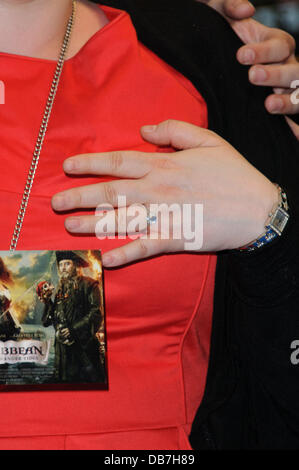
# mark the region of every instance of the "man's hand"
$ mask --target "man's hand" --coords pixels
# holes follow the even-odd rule
[[[267,27],[252,19],[255,10],[252,4],[246,0],[198,0],[209,5],[221,13],[229,22],[236,33],[245,44],[239,50],[237,54],[237,58],[240,63],[246,65],[251,65],[249,72],[249,78],[250,82],[258,86],[268,86],[273,88],[273,93],[268,96],[265,102],[265,106],[269,113],[288,115],[299,113],[299,105],[296,100],[291,99],[294,94],[294,83],[299,80],[299,64],[295,56],[295,42],[293,37],[284,31],[277,29]],[[299,138],[299,126],[292,119],[286,118],[295,135]]]
[[[146,153],[130,151],[75,156],[64,161],[64,171],[73,176],[82,174],[109,175],[121,179],[74,188],[55,195],[52,200],[53,210],[60,211],[111,206],[117,209],[101,214],[73,217],[68,217],[64,223],[70,233],[96,233],[99,238],[108,234],[105,228],[112,221],[117,233],[133,235],[140,235],[138,239],[103,256],[104,266],[117,266],[143,258],[168,252],[187,251],[215,251],[236,248],[247,244],[264,232],[264,226],[269,213],[278,199],[278,193],[276,187],[227,142],[211,131],[184,122],[174,121],[166,121],[153,128],[143,128],[141,132],[144,139],[159,146],[167,145],[179,150],[175,153]],[[138,228],[131,223],[132,214],[140,207],[150,209],[150,215],[157,217],[157,222],[150,225],[150,235],[141,231],[147,229],[147,211],[140,212],[140,224]],[[190,247],[190,233],[203,243],[199,246]],[[166,215],[169,224],[168,237],[162,223],[162,215]],[[199,204],[203,205],[203,224],[195,209]],[[118,196],[125,196],[126,204],[118,208]],[[174,205],[179,206],[175,216],[166,211]],[[157,205],[163,204],[161,211],[155,212]],[[128,222],[123,229],[121,225],[124,220]],[[180,234],[175,239],[173,233]],[[117,235],[112,231],[109,235]]]
[[[65,328],[61,329],[61,336],[66,339],[69,339],[71,336],[70,332],[68,328]]]
[[[249,18],[253,15],[255,11],[255,7],[247,0],[197,0],[203,3],[205,3],[216,10],[224,16],[228,18],[239,20],[245,18]]]

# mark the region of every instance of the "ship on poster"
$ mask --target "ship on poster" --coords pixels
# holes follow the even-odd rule
[[[0,389],[47,388],[73,388],[90,388],[107,388],[104,299],[101,254],[98,250],[61,250],[57,251],[0,251]]]

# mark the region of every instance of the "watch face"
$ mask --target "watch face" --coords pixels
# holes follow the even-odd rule
[[[271,226],[271,228],[280,234],[282,233],[286,225],[289,218],[289,216],[282,208],[278,208],[271,221],[269,225]]]

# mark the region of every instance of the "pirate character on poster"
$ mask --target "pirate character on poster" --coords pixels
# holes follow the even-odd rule
[[[55,381],[60,383],[105,382],[105,373],[103,364],[99,357],[100,346],[98,336],[103,319],[103,312],[102,297],[98,281],[94,279],[81,274],[81,269],[89,267],[89,263],[73,251],[57,251],[56,255],[59,279],[58,285],[52,301],[52,295],[54,287],[50,282],[40,282],[37,288],[37,292],[40,299],[44,304],[44,312],[42,318],[42,323],[45,327],[54,326],[55,332]]]

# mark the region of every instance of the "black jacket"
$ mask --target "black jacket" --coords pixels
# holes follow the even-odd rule
[[[239,64],[235,57],[241,42],[224,19],[210,8],[193,0],[107,0],[102,3],[128,11],[131,16],[140,40],[162,58],[191,80],[207,102],[209,117],[209,127],[227,140],[258,169],[272,181],[278,183],[286,190],[289,200],[291,217],[284,235],[279,240],[255,253],[247,254],[219,253],[217,264],[210,360],[205,394],[194,421],[190,439],[194,449],[262,449],[299,448],[299,366],[291,363],[291,343],[299,337],[299,194],[298,190],[299,168],[299,145],[282,116],[270,116],[264,108],[264,100],[269,93],[268,89],[251,85],[248,80],[248,68]]]

